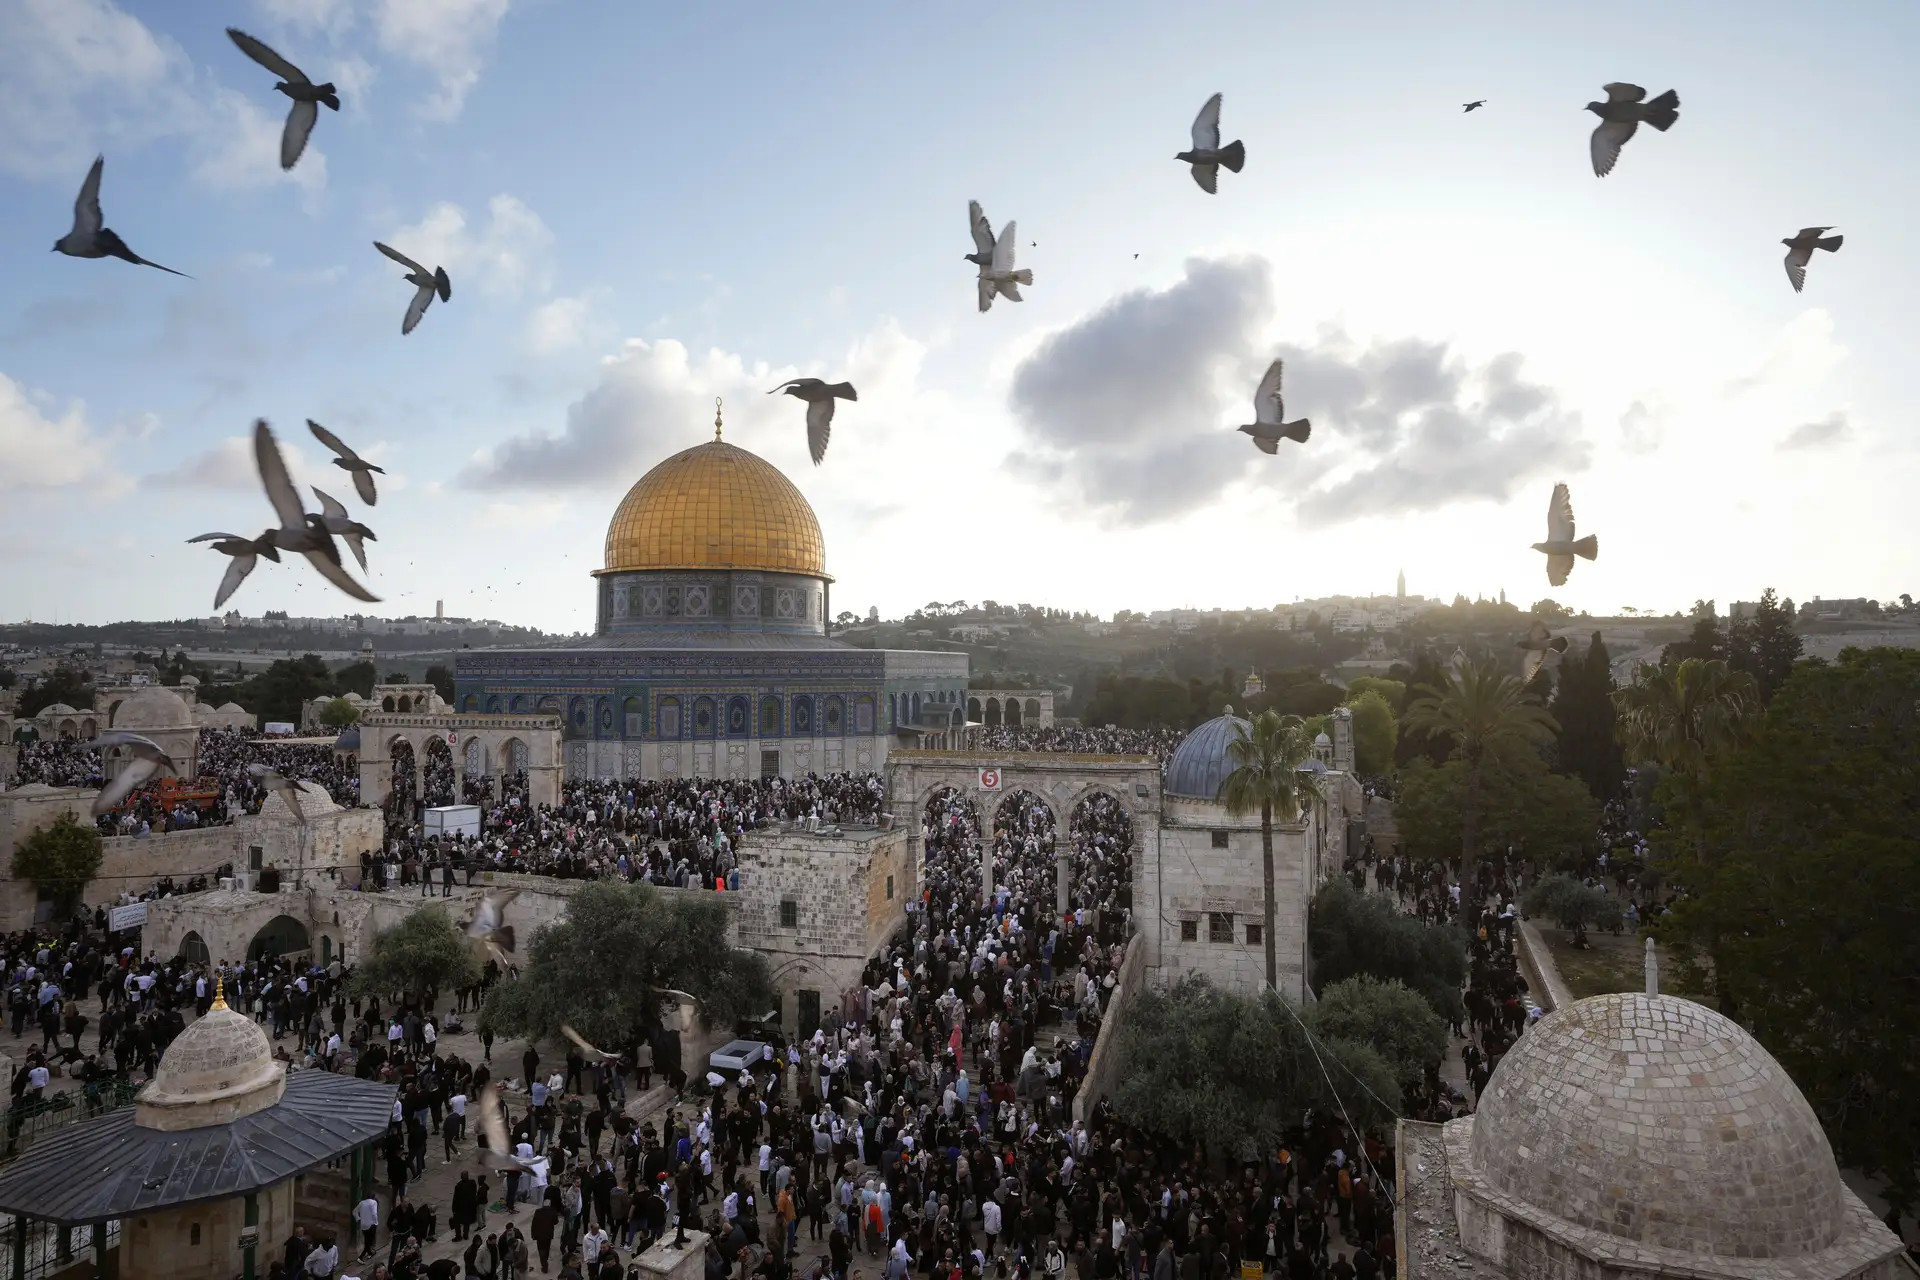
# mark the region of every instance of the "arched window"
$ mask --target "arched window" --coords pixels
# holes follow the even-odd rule
[[[807,735],[813,731],[813,701],[811,697],[802,695],[794,698],[792,704],[791,721],[795,735]]]
[[[411,710],[411,699],[406,695],[401,695],[397,701],[397,712],[406,713]]]
[[[876,701],[873,695],[862,695],[856,701],[855,708],[854,731],[861,734],[870,734],[874,732],[875,724]]]
[[[983,722],[987,727],[998,727],[1002,724],[1001,705],[999,699],[990,697],[985,700]]]
[[[382,710],[389,713],[396,711],[395,699],[390,695],[385,695],[382,700]]]
[[[677,697],[665,697],[659,702],[658,727],[658,736],[663,739],[678,739],[681,735],[681,703]]]
[[[983,714],[982,704],[978,698],[969,698],[967,705],[967,718],[972,721],[979,722]]]
[[[479,711],[479,699],[477,695],[471,694],[467,694],[462,701],[463,710],[468,713],[474,713]]]
[[[487,714],[498,714],[502,711],[501,699],[498,695],[494,695],[487,698],[485,706],[485,710]]]
[[[644,705],[639,697],[627,697],[622,704],[622,710],[624,725],[624,735],[631,738],[643,736],[645,732],[645,724]]]
[[[761,703],[759,733],[761,737],[776,737],[781,735],[782,727],[781,706],[778,699],[772,696],[762,697]]]
[[[714,737],[716,731],[716,708],[712,698],[703,696],[695,700],[693,707],[693,732],[695,737],[706,738]]]
[[[1025,700],[1024,711],[1024,718],[1028,723],[1037,722],[1041,717],[1041,702],[1033,697]]]
[[[747,737],[750,729],[750,714],[748,698],[742,696],[735,696],[728,702],[726,716],[726,731],[729,736],[738,737]]]
[[[192,965],[204,966],[210,963],[210,956],[208,948],[202,936],[197,931],[188,931],[181,940],[179,951],[180,958]]]
[[[1020,727],[1022,723],[1022,708],[1020,700],[1016,697],[1008,697],[1005,702],[1004,721],[1006,726],[1010,728]]]
[[[825,732],[838,735],[844,731],[844,706],[842,698],[834,694],[825,700],[822,716]]]

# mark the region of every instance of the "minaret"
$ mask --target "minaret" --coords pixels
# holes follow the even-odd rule
[[[1406,581],[1403,569],[1398,574],[1396,588],[1396,598],[1404,600],[1406,593]]]

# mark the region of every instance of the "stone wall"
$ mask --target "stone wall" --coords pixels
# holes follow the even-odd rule
[[[1165,987],[1190,974],[1199,974],[1228,991],[1255,993],[1265,985],[1265,941],[1249,941],[1248,926],[1262,927],[1265,915],[1263,856],[1258,816],[1231,819],[1220,804],[1175,800],[1161,829],[1161,881],[1157,910],[1147,910],[1136,896],[1136,918],[1159,937],[1158,964],[1153,967],[1153,981]],[[1307,911],[1313,892],[1315,826],[1308,821],[1273,826],[1276,905],[1273,927],[1280,992],[1297,1001],[1305,1000]],[[1215,923],[1226,927],[1227,938],[1215,938]],[[1216,847],[1216,833],[1225,833],[1226,847]]]
[[[242,1273],[243,1253],[238,1241],[245,1222],[245,1201],[242,1196],[177,1208],[151,1211],[121,1223],[119,1274],[144,1280],[224,1280]],[[294,1179],[288,1179],[256,1194],[258,1238],[255,1273],[264,1275],[270,1260],[279,1253],[294,1224]],[[343,1239],[342,1255],[350,1253]]]
[[[1120,1046],[1127,1017],[1134,997],[1145,981],[1145,958],[1148,949],[1141,936],[1137,935],[1128,942],[1125,956],[1116,977],[1116,984],[1105,1013],[1082,1087],[1074,1096],[1073,1119],[1082,1122],[1101,1097],[1110,1096],[1118,1086],[1124,1055]]]

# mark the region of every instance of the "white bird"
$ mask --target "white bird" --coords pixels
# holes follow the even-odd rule
[[[512,1154],[513,1148],[498,1095],[492,1087],[481,1091],[478,1102],[480,1128],[487,1145],[479,1155],[482,1162],[491,1167],[525,1173],[532,1171],[533,1165]]]
[[[1547,555],[1547,577],[1552,586],[1562,586],[1573,568],[1575,555],[1592,561],[1597,558],[1597,538],[1591,535],[1575,540],[1575,523],[1568,487],[1565,483],[1557,483],[1552,491],[1548,515],[1548,537],[1546,541],[1532,544],[1532,548]]]
[[[1015,302],[1023,301],[1018,286],[1033,284],[1033,272],[1029,269],[1015,269],[1017,236],[1016,222],[1009,220],[994,243],[990,265],[981,266],[978,279],[978,307],[983,313],[989,310],[996,294]]]
[[[496,893],[484,894],[475,908],[473,916],[464,927],[465,935],[478,941],[500,964],[503,969],[511,965],[510,955],[515,949],[514,927],[503,922],[506,908],[519,895],[517,888]]]
[[[970,232],[975,245],[975,252],[963,255],[964,259],[980,267],[991,267],[996,242],[990,225],[979,201],[969,201],[969,222]]]
[[[1546,661],[1548,653],[1563,654],[1569,645],[1565,636],[1553,636],[1543,622],[1536,618],[1532,622],[1527,635],[1516,643],[1516,647],[1526,652],[1523,661],[1523,679],[1529,683]]]
[[[820,464],[828,447],[836,397],[857,402],[857,393],[849,382],[829,384],[818,378],[796,378],[767,393],[772,394],[783,391],[808,403],[806,418],[810,455],[815,466]]]
[[[261,763],[254,763],[247,766],[249,772],[270,792],[280,795],[298,823],[305,825],[308,821],[298,798],[309,790],[304,783]]]
[[[93,816],[98,817],[116,807],[135,789],[161,772],[178,776],[178,767],[168,753],[148,737],[127,732],[107,732],[83,743],[87,749],[104,749],[117,746],[129,748],[129,757],[119,772],[95,798],[91,810]]]
[[[1785,257],[1785,269],[1795,292],[1802,292],[1806,271],[1814,248],[1835,252],[1841,247],[1845,236],[1822,237],[1831,227],[1810,227],[1801,229],[1794,237],[1781,240],[1790,249]]]
[[[257,466],[267,497],[282,525],[274,533],[277,546],[283,550],[301,552],[328,581],[352,597],[369,603],[379,599],[344,570],[333,536],[322,517],[306,512],[295,489],[268,424],[262,419],[256,421],[254,440]]]
[[[377,493],[371,473],[385,474],[384,469],[363,459],[330,431],[313,420],[307,420],[311,433],[324,445],[336,454],[333,465],[349,472],[361,500],[370,506],[377,505]]]
[[[1652,100],[1643,102],[1647,91],[1642,87],[1622,82],[1613,82],[1602,87],[1609,97],[1606,102],[1590,102],[1585,109],[1601,117],[1602,123],[1595,128],[1590,140],[1591,159],[1596,176],[1604,176],[1611,172],[1625,143],[1635,135],[1639,123],[1645,122],[1663,133],[1676,122],[1679,104],[1677,93],[1670,89]]]
[[[1175,159],[1189,162],[1194,180],[1208,194],[1216,194],[1218,169],[1223,165],[1237,174],[1244,165],[1245,152],[1244,143],[1238,140],[1221,147],[1220,116],[1223,96],[1216,92],[1204,104],[1191,127],[1192,150],[1176,153]]]
[[[144,265],[187,278],[186,274],[145,259],[134,253],[116,233],[104,226],[99,196],[104,156],[97,156],[75,200],[73,228],[53,245],[53,251],[79,258],[95,259],[112,256],[138,265]]]
[[[588,1042],[568,1024],[562,1023],[561,1028],[563,1035],[578,1047],[589,1059],[596,1059],[603,1062],[618,1061],[620,1055],[599,1050]]]
[[[450,301],[450,280],[443,267],[437,267],[430,273],[420,264],[382,243],[374,242],[375,247],[387,257],[410,269],[405,279],[416,286],[416,293],[405,314],[402,329],[403,336],[412,333],[437,293],[443,301]]]
[[[1310,421],[1304,418],[1290,423],[1284,422],[1284,406],[1282,396],[1283,361],[1276,359],[1266,372],[1255,393],[1255,423],[1238,427],[1241,432],[1249,434],[1255,447],[1268,454],[1277,454],[1278,440],[1285,438],[1303,443],[1309,438],[1311,430]]]
[[[314,486],[313,491],[321,501],[322,509],[319,519],[329,533],[340,538],[347,543],[363,571],[367,568],[364,540],[377,540],[375,533],[365,525],[354,521],[342,503]]]
[[[333,83],[315,85],[300,69],[257,38],[230,26],[226,32],[238,48],[256,62],[282,78],[274,87],[293,101],[281,138],[280,159],[283,170],[292,170],[302,154],[317,120],[317,104],[324,102],[331,109],[338,113],[340,105]]]
[[[219,586],[213,606],[217,610],[232,595],[256,566],[258,557],[263,556],[277,563],[280,557],[276,541],[276,530],[269,529],[255,539],[249,539],[233,534],[218,532],[198,536],[188,540],[189,544],[213,542],[213,549],[232,558]]]

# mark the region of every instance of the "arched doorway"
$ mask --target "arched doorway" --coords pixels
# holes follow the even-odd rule
[[[983,711],[981,701],[977,698],[970,697],[967,702],[967,716],[969,720],[978,723],[982,721]]]
[[[930,891],[930,902],[935,913],[945,910],[949,904],[978,902],[980,897],[980,857],[981,821],[979,811],[967,794],[954,787],[940,787],[929,795],[922,809],[922,838],[923,852],[920,884]]]
[[[205,941],[198,932],[190,930],[182,937],[178,951],[178,957],[192,965],[204,967],[210,963],[210,953]]]
[[[992,815],[995,890],[1005,889],[1010,896],[1044,904],[1049,915],[1056,896],[1054,885],[1055,817],[1052,809],[1036,792],[1018,789],[999,800]]]
[[[1001,704],[999,700],[995,698],[985,699],[983,723],[989,727],[1000,727],[1002,723]]]
[[[1130,907],[1135,833],[1131,812],[1115,796],[1098,791],[1077,804],[1069,818],[1072,858],[1068,905],[1098,912],[1099,932],[1103,942],[1123,928],[1124,911]]]
[[[272,918],[255,935],[248,947],[248,960],[270,959],[307,952],[311,946],[307,926],[293,917],[282,914]]]
[[[1005,726],[1009,728],[1020,728],[1023,722],[1022,706],[1020,700],[1016,697],[1008,697],[1005,702],[1004,717]]]
[[[406,813],[410,810],[418,794],[418,779],[415,753],[411,742],[403,737],[396,737],[388,746],[391,765],[390,807],[393,812]]]
[[[451,748],[444,738],[437,735],[427,740],[425,754],[425,776],[423,797],[428,807],[457,803],[456,780]]]

